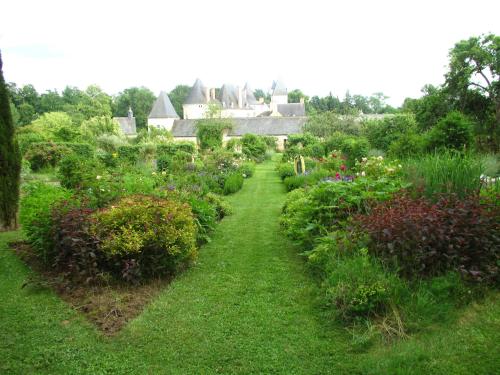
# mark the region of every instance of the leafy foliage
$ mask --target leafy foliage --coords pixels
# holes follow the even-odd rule
[[[244,180],[244,179],[241,173],[237,172],[235,173],[229,174],[227,178],[225,179],[223,191],[225,195],[232,194],[238,191],[242,188]]]
[[[441,198],[435,204],[423,198],[413,199],[403,195],[395,199],[375,207],[368,216],[358,216],[358,219],[372,240],[371,251],[393,267],[406,277],[431,276],[440,275],[450,270],[460,271],[468,280],[499,283],[500,239],[500,208],[492,202],[481,202],[475,197],[460,198]]]
[[[380,120],[368,120],[363,125],[363,133],[368,139],[372,147],[385,151],[387,151],[391,143],[397,140],[403,135],[412,132],[416,132],[417,126],[414,115],[408,114],[400,114],[385,117]]]
[[[11,112],[10,103],[3,75],[2,66],[2,60],[0,55],[0,224],[7,227],[17,223],[17,213],[19,198],[19,190],[21,166],[21,157],[14,131],[14,126]]]
[[[203,119],[196,122],[197,133],[196,133],[199,144],[201,150],[214,150],[222,147],[223,137],[223,133],[224,131],[232,128],[232,124],[229,120],[223,119]]]
[[[55,167],[63,157],[71,152],[71,150],[63,144],[59,144],[50,142],[41,142],[37,143],[32,143],[24,156],[24,157],[30,164],[33,171],[37,171],[43,168],[48,167]]]
[[[454,111],[449,113],[437,123],[435,127],[432,128],[428,136],[428,148],[432,150],[443,148],[462,150],[468,148],[473,142],[473,124],[468,118],[459,112]]]
[[[258,136],[253,134],[246,134],[241,138],[242,152],[247,158],[252,159],[258,162],[262,162],[265,158],[267,147],[265,140]]]

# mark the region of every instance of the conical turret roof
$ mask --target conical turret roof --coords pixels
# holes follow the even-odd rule
[[[206,93],[206,89],[200,79],[197,79],[194,84],[187,98],[183,104],[203,104],[207,103]]]
[[[166,92],[162,91],[155,102],[151,111],[148,118],[179,118],[179,116],[176,112]]]
[[[287,95],[287,89],[283,82],[281,80],[277,80],[277,81],[273,83],[273,91],[272,95],[274,96],[277,95],[281,96],[282,95]]]

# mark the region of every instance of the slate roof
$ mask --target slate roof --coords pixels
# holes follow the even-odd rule
[[[288,117],[305,116],[305,104],[303,103],[289,103],[287,104],[278,104],[277,107],[277,111],[283,116]]]
[[[176,112],[166,92],[162,91],[156,100],[150,113],[148,118],[179,118],[179,116]]]
[[[233,108],[238,108],[238,92],[236,88],[232,85],[228,84],[224,84],[221,89],[220,92],[219,96],[219,100],[224,108],[231,108],[231,103],[233,103]]]
[[[200,79],[197,79],[194,84],[192,89],[187,98],[183,104],[203,104],[207,103],[206,90],[205,86],[203,84]]]
[[[136,133],[136,121],[135,117],[130,118],[128,117],[114,117],[113,120],[116,120],[119,124],[122,130],[125,135],[135,135]]]
[[[253,89],[252,89],[248,83],[246,83],[243,89],[244,94],[245,92],[246,98],[246,102],[243,103],[244,106],[251,105],[255,105],[259,104],[258,100],[255,97]]]
[[[272,135],[274,136],[296,134],[302,132],[302,128],[308,118],[305,117],[258,117],[254,118],[235,118],[231,119],[234,128],[229,132],[228,136],[242,136],[247,133],[259,135]],[[184,119],[180,120],[175,120],[171,132],[174,137],[196,137],[196,122],[199,120],[189,119]]]
[[[272,95],[274,96],[277,95],[288,95],[286,86],[284,85],[282,81],[278,80],[273,83],[273,88],[272,86],[273,91]]]

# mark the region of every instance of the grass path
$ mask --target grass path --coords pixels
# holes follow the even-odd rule
[[[181,275],[152,302],[139,317],[132,321],[114,338],[105,337],[48,289],[20,288],[30,271],[7,248],[7,241],[21,238],[20,232],[0,233],[0,374],[283,374],[492,374],[498,362],[495,348],[498,344],[500,323],[498,314],[500,303],[498,299],[489,300],[484,306],[472,306],[456,324],[392,345],[374,347],[363,353],[355,353],[351,346],[352,341],[346,330],[333,324],[326,325],[314,303],[314,285],[292,245],[279,233],[278,218],[285,193],[270,161],[257,166],[256,175],[246,182],[242,190],[229,198],[236,212],[219,224],[210,244],[202,248],[197,265]]]
[[[233,373],[298,374],[329,373],[343,361],[344,349],[338,342],[348,342],[321,325],[313,306],[313,283],[304,273],[303,265],[290,244],[279,232],[278,218],[285,193],[270,161],[257,167],[256,175],[247,181],[241,191],[229,198],[235,213],[224,219],[218,227],[210,244],[202,248],[197,265],[179,277],[151,304],[115,338],[105,338],[49,291],[21,291],[17,287],[22,280],[18,278],[11,279],[6,302],[0,306],[0,318],[14,312],[18,315],[13,324],[1,333],[0,353],[7,359],[3,369],[0,358],[0,372],[27,373],[31,371],[42,373],[166,373],[178,374]],[[3,254],[0,271],[19,274],[24,266],[10,255]],[[16,369],[12,364],[17,362],[20,366]]]

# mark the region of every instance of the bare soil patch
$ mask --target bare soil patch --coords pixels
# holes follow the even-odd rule
[[[84,283],[75,284],[63,279],[59,274],[47,270],[27,242],[21,241],[9,244],[13,251],[35,272],[25,282],[22,287],[35,289],[40,288],[49,288],[55,291],[57,295],[74,309],[84,314],[87,319],[94,324],[106,335],[114,335],[132,319],[139,315],[147,304],[157,296],[170,282],[173,278],[154,279],[139,285],[131,285],[114,282],[105,283],[97,285],[88,285]]]

